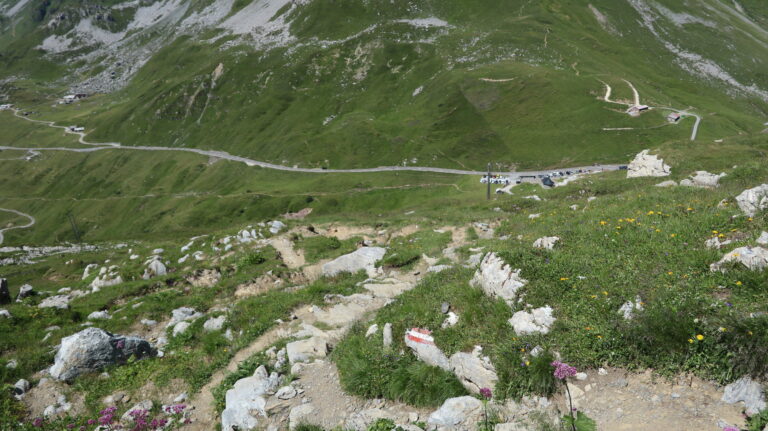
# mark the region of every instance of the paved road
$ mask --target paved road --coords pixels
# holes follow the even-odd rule
[[[119,143],[92,143],[85,141],[85,133],[71,131],[67,126],[58,126],[51,122],[31,119],[19,114],[21,110],[15,109],[15,115],[20,118],[29,121],[46,125],[50,127],[63,129],[67,133],[77,135],[81,144],[89,146],[88,148],[53,147],[41,148],[31,148],[0,146],[0,150],[59,151],[86,153],[105,150],[163,151],[188,152],[221,159],[244,163],[249,166],[256,166],[269,169],[292,172],[309,173],[364,173],[402,171],[429,172],[462,175],[483,175],[488,172],[431,167],[405,166],[386,166],[370,168],[344,169],[301,168],[279,165],[230,154],[224,151],[179,147],[143,146],[124,146]],[[619,165],[597,165],[595,166],[561,168],[555,169],[559,171],[566,170],[590,169],[595,170],[617,170]],[[522,175],[536,175],[548,173],[553,170],[517,172],[511,174],[512,179]]]
[[[10,212],[22,217],[25,217],[29,219],[29,223],[25,225],[21,226],[16,226],[5,228],[0,229],[0,244],[4,243],[4,232],[15,229],[23,229],[31,227],[36,224],[36,219],[32,216],[28,214],[15,210],[11,209],[0,208],[0,211]]]

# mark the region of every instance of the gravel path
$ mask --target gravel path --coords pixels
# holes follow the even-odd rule
[[[36,223],[36,219],[32,216],[28,214],[15,210],[11,209],[0,208],[0,211],[10,212],[22,217],[25,217],[29,219],[29,221],[26,225],[20,226],[14,226],[6,228],[0,229],[0,244],[2,244],[4,240],[4,232],[15,229],[24,229],[32,227]]]
[[[193,153],[221,159],[244,163],[249,166],[290,172],[311,173],[365,173],[403,171],[428,172],[463,175],[485,175],[486,171],[478,171],[431,167],[405,166],[386,166],[370,168],[344,169],[301,168],[279,165],[230,154],[224,151],[189,148],[180,148],[156,146],[124,146],[119,143],[90,143],[85,140],[85,132],[75,132],[64,126],[56,126],[54,122],[31,119],[20,114],[20,109],[14,109],[15,115],[19,118],[51,127],[63,129],[67,133],[79,136],[78,142],[91,148],[73,148],[63,147],[31,148],[4,146],[0,146],[0,150],[57,151],[84,153],[106,150],[162,151],[172,151]],[[604,170],[617,170],[620,165],[594,165],[596,166],[561,168],[556,170],[576,170],[581,169]],[[511,179],[515,179],[522,175],[532,175],[547,174],[550,170],[515,172],[510,174]]]

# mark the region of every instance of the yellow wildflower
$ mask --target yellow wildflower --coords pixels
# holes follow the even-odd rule
[[[692,339],[688,339],[689,344],[690,343],[693,343],[695,341]]]
[[[742,286],[743,283],[741,281],[737,281],[736,284],[738,286]]]
[[[705,338],[704,337],[702,334],[698,334],[697,336],[696,334],[696,339],[700,341],[701,341]]]

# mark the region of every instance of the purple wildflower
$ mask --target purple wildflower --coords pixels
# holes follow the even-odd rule
[[[42,427],[44,421],[42,420],[44,419],[37,417],[39,418],[35,418],[32,422],[32,425],[35,427]]]
[[[483,398],[487,399],[491,399],[492,397],[492,392],[490,388],[481,388],[480,390],[480,394]]]
[[[116,348],[122,350],[125,346],[125,341],[121,339],[121,340],[118,341],[116,345]]]
[[[560,380],[564,380],[570,377],[575,376],[577,372],[576,368],[569,365],[560,361],[555,361],[551,363],[551,366],[555,367],[554,376]]]

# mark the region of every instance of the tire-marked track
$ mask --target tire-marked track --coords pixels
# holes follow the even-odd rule
[[[0,246],[4,241],[4,232],[15,229],[24,229],[32,227],[36,223],[36,219],[32,216],[28,214],[15,210],[11,209],[0,208],[0,211],[10,212],[22,217],[25,217],[29,219],[29,221],[26,225],[20,226],[16,226],[5,228],[0,229]]]
[[[628,84],[631,89],[633,93],[634,99],[634,106],[639,106],[640,104],[640,96],[638,91],[631,82],[625,79],[623,80]]]
[[[486,175],[487,171],[475,171],[455,169],[431,167],[403,166],[387,166],[371,168],[341,169],[301,168],[279,165],[230,154],[225,151],[180,147],[142,146],[124,146],[119,143],[90,143],[85,140],[85,133],[72,131],[67,126],[58,126],[50,121],[35,120],[17,114],[21,111],[15,108],[16,116],[22,119],[56,128],[63,129],[66,133],[78,135],[80,144],[91,146],[88,148],[50,147],[27,148],[23,147],[0,146],[0,150],[55,151],[61,151],[83,153],[87,153],[105,150],[163,151],[171,151],[193,153],[209,157],[213,157],[231,161],[243,163],[251,167],[257,166],[264,168],[282,171],[308,173],[365,173],[403,171],[428,172],[461,175]],[[562,168],[557,170],[566,170],[590,169],[597,170],[617,170],[619,165],[595,165],[597,166]],[[523,175],[530,175],[547,174],[549,170],[518,172],[510,174],[512,178]]]

